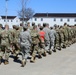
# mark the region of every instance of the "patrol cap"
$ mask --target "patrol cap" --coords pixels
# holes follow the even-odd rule
[[[15,25],[16,30],[20,29],[19,28],[19,26],[17,25]]]
[[[11,26],[14,28],[16,28],[16,25]]]
[[[32,22],[32,26],[35,26],[35,24],[36,23]]]
[[[43,30],[43,26],[40,26],[40,30]]]
[[[33,29],[37,28],[36,24],[34,27],[33,25]]]

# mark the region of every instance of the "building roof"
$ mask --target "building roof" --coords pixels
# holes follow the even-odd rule
[[[12,19],[16,18],[16,16],[7,16],[7,19]],[[2,16],[1,15],[2,19],[6,19],[6,16]]]
[[[76,13],[37,13],[32,17],[76,17]]]

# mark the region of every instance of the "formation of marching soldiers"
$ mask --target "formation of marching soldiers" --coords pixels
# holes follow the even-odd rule
[[[51,51],[56,52],[58,50],[62,50],[60,49],[68,47],[72,44],[76,42],[76,25],[74,25],[70,26],[66,23],[65,22],[63,26],[55,25],[53,27],[49,27],[49,24],[45,23],[43,23],[43,26],[39,24],[38,25],[38,26],[34,24],[36,23],[32,23],[32,26],[30,26],[30,23],[27,23],[27,25],[23,26],[21,23],[20,26],[13,25],[13,28],[11,29],[10,30],[8,25],[5,25],[4,29],[2,28],[2,24],[0,24],[0,65],[2,62],[3,57],[5,61],[4,62],[5,65],[9,64],[9,59],[10,53],[14,56],[14,60],[18,60],[18,55],[21,54],[22,58],[21,63],[21,67],[24,67],[26,64],[27,59],[30,55],[31,57],[30,62],[33,62],[34,63],[37,55],[39,57],[37,58],[42,58],[42,56],[47,56],[47,53],[50,54],[53,52]]]

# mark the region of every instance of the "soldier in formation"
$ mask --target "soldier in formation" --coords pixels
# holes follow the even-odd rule
[[[13,54],[12,55],[14,56],[14,60],[18,60],[19,57],[17,56],[21,53],[22,58],[21,63],[21,67],[24,67],[27,61],[28,57],[32,56],[31,57],[30,62],[33,62],[34,64],[36,57],[41,58],[43,57],[41,56],[46,56],[48,52],[50,54],[53,52],[51,51],[56,52],[58,50],[62,50],[62,48],[64,48],[68,47],[72,44],[76,42],[76,25],[73,26],[73,25],[70,26],[66,23],[65,22],[63,26],[55,25],[53,26],[55,27],[49,27],[49,24],[45,23],[44,22],[42,27],[41,24],[35,25],[35,23],[32,23],[32,26],[30,26],[30,23],[26,23],[28,24],[25,26],[21,24],[20,25],[20,26],[13,25],[13,29],[9,29],[9,26],[7,25],[5,25],[4,29],[1,28],[3,28],[1,23],[0,25],[0,64],[2,63],[2,59],[6,60],[4,62],[5,65],[9,64],[9,55]]]

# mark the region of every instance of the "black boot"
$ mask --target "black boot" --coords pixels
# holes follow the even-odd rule
[[[52,53],[53,52],[49,50],[48,54],[49,53],[50,56]]]
[[[5,60],[4,63],[5,65],[9,64],[8,60]]]
[[[42,55],[46,57],[46,53],[45,51]]]
[[[18,59],[18,57],[16,55],[14,58],[14,61],[17,61]]]
[[[22,60],[21,64],[22,63],[21,67],[24,67],[26,64],[26,60],[24,60],[26,59]]]
[[[55,48],[54,50],[51,51],[56,52]]]

